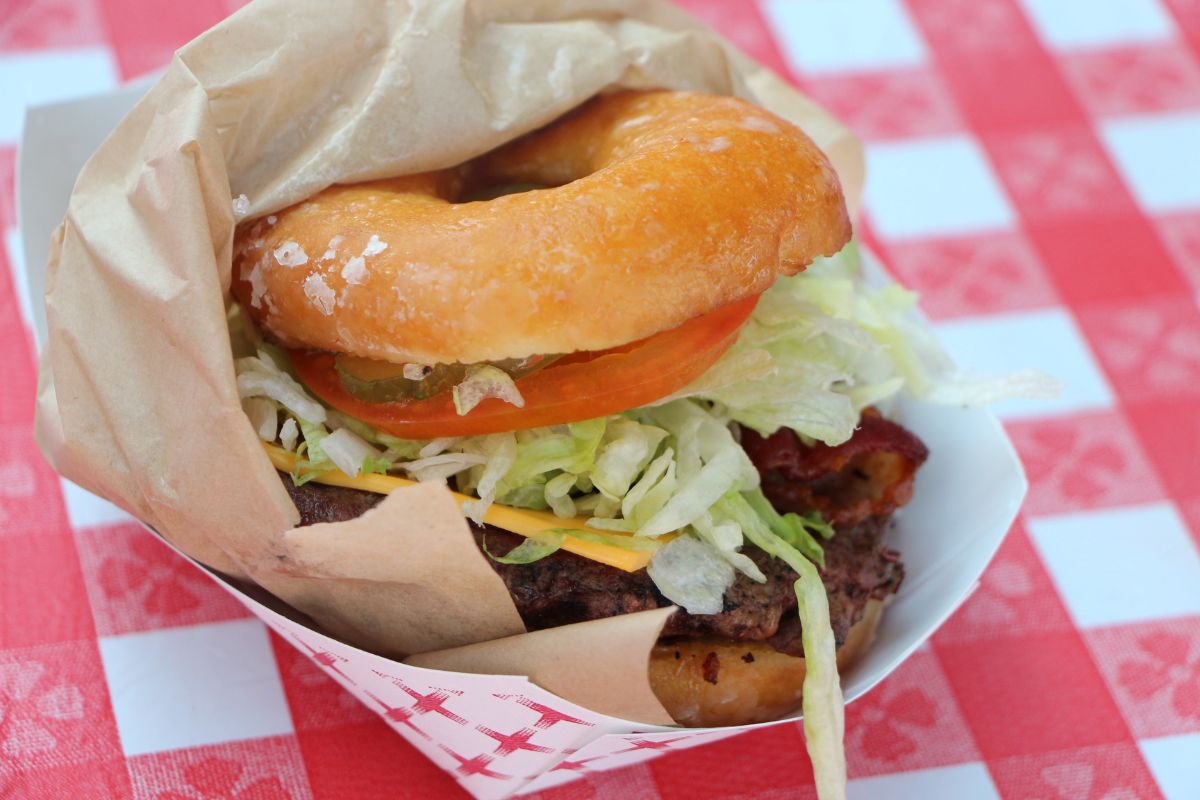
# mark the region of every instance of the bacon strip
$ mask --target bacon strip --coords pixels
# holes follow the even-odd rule
[[[847,442],[834,447],[818,443],[811,447],[805,445],[791,429],[782,429],[765,438],[748,429],[743,430],[741,444],[762,475],[764,494],[779,511],[804,513],[815,509],[836,525],[852,525],[871,516],[888,516],[911,499],[915,472],[928,456],[928,450],[921,440],[901,426],[884,418],[875,409],[865,409],[859,427]]]

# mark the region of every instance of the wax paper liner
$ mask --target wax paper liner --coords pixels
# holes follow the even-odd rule
[[[523,669],[601,710],[654,723],[670,720],[648,685],[643,656],[661,626],[661,615],[625,614],[604,629],[612,658],[567,664],[571,672],[551,675],[540,655],[550,637],[564,653],[587,645],[579,631],[564,627],[524,643],[508,639],[526,631],[506,588],[480,552],[448,493],[431,486],[394,492],[363,517],[337,524],[294,529],[299,517],[239,405],[226,324],[235,197],[251,219],[275,211],[331,184],[453,166],[545,124],[603,90],[660,87],[739,95],[799,124],[833,159],[852,207],[859,194],[862,163],[859,142],[821,109],[669,4],[647,0],[411,0],[356,0],[331,6],[318,0],[257,0],[179,50],[162,78],[133,106],[83,166],[51,245],[44,283],[48,338],[39,375],[37,439],[61,474],[133,513],[186,553],[226,575],[251,580],[303,612],[340,639],[385,655],[407,655],[490,641],[498,644],[470,651],[474,668]],[[43,130],[38,135],[70,136],[70,130]]]

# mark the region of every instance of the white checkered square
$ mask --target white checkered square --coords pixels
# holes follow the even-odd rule
[[[291,733],[293,726],[277,668],[265,627],[257,619],[236,621],[100,638],[99,644],[123,751],[127,756]]]
[[[973,138],[965,135],[949,136],[880,143],[867,147],[868,175],[865,204],[878,232],[887,239],[908,239],[1010,229],[1014,226],[1015,214],[983,150]]]
[[[0,105],[0,141],[14,141],[19,138],[26,105],[43,103],[91,94],[112,88],[118,84],[118,73],[111,54],[107,48],[96,47],[0,55],[0,83],[4,98]]]
[[[1057,398],[1046,400],[1008,400],[995,404],[994,409],[1001,418],[1008,419],[1055,416],[1091,409],[1111,408],[1113,404],[1113,393],[1072,316],[1065,309],[1054,308],[1043,310],[987,315],[940,323],[936,327],[939,339],[959,365],[976,374],[1005,374],[1028,368],[1040,369],[1063,383],[1063,390]]]
[[[1094,3],[1083,0],[1021,0],[1022,5],[1042,40],[1050,47],[1065,50],[1109,47],[1148,42],[1161,42],[1173,37],[1174,27],[1168,13],[1157,0],[1100,0]]]
[[[1190,614],[1200,614],[1200,557],[1175,507],[1169,502],[1030,519],[1027,528],[1071,615],[1079,627],[1093,627]]]
[[[67,515],[73,529],[78,530],[90,527],[132,521],[133,517],[112,503],[91,493],[69,480],[60,478]]]
[[[876,800],[885,796],[891,800],[958,800],[965,797],[974,800],[1000,799],[985,765],[981,763],[968,763],[950,767],[902,772],[888,775],[852,780],[848,782],[847,796],[848,800]]]
[[[1101,122],[1100,133],[1123,177],[1144,209],[1154,213],[1200,209],[1200,112],[1143,114]]]
[[[1143,740],[1139,743],[1142,753],[1164,796],[1170,800],[1200,797],[1200,733]]]
[[[809,74],[877,70],[888,68],[920,65],[926,61],[926,48],[903,3],[898,0],[765,0],[760,4],[788,62],[797,72]]]

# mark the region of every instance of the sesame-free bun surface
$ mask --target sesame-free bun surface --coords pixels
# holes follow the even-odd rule
[[[309,199],[238,229],[234,246],[235,294],[252,315],[281,343],[405,363],[471,362],[606,348],[637,340],[769,287],[779,274],[795,274],[819,256],[834,254],[849,240],[850,226],[839,182],[826,157],[799,128],[739,98],[658,91],[626,92],[596,98],[556,122],[458,168],[394,179],[331,187]],[[461,199],[483,187],[531,183],[548,187],[467,203]]]
[[[801,704],[803,683],[806,672],[804,659],[781,653],[766,642],[737,643],[726,639],[709,638],[657,644],[651,651],[649,676],[652,689],[673,719],[682,725],[696,727],[740,725],[774,720],[798,710]],[[836,652],[839,674],[863,656],[873,641],[883,608],[883,601],[869,600],[861,619],[852,626],[845,641]],[[717,661],[706,670],[705,663],[713,656]]]

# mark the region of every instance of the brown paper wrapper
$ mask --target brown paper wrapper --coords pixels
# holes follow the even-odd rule
[[[503,673],[518,669],[571,700],[635,720],[662,722],[666,714],[647,686],[646,655],[665,617],[655,613],[525,635],[502,583],[476,552],[467,525],[443,488],[424,486],[397,493],[361,520],[294,530],[299,517],[240,408],[225,317],[231,279],[232,197],[247,195],[252,217],[278,210],[329,185],[453,166],[539,127],[599,92],[620,88],[668,88],[737,95],[762,105],[803,127],[834,161],[853,211],[861,189],[862,148],[834,119],[668,3],[627,0],[357,0],[332,7],[322,0],[258,0],[177,52],[167,72],[85,164],[51,249],[46,288],[48,338],[39,383],[37,434],[43,451],[63,475],[140,517],[185,552],[228,575],[257,582],[350,643],[394,656],[482,642],[444,655],[444,667]],[[598,630],[612,658],[572,658]]]

